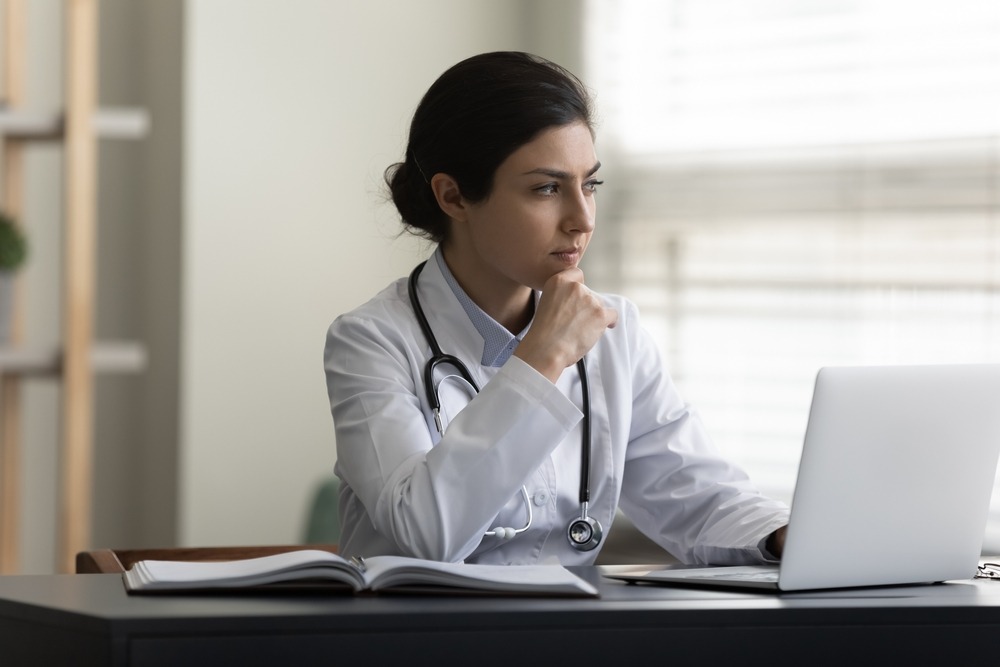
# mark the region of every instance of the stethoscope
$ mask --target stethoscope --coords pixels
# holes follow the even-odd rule
[[[589,485],[591,442],[589,382],[585,359],[581,358],[576,364],[581,384],[583,409],[581,455],[581,474],[579,499],[581,510],[580,517],[572,520],[567,526],[567,538],[572,548],[582,551],[588,551],[597,547],[603,537],[603,530],[599,522],[588,514],[590,490]],[[435,369],[441,365],[451,365],[459,374],[460,378],[469,384],[477,394],[480,390],[465,364],[455,356],[443,353],[427,320],[417,295],[417,280],[426,262],[422,262],[416,266],[410,275],[408,287],[410,301],[419,325],[431,348],[432,356],[424,366],[424,381],[428,402],[431,407],[435,426],[440,435],[444,435],[439,392],[433,381]],[[532,524],[532,510],[526,487],[522,485],[521,492],[526,509],[527,521],[521,528],[495,527],[485,532],[485,535],[509,539],[527,530]]]

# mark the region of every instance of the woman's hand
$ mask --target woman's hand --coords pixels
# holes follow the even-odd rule
[[[769,536],[765,546],[769,553],[779,559],[782,557],[787,530],[787,525],[781,527],[776,530]]]
[[[616,310],[605,308],[601,299],[584,284],[584,273],[578,268],[571,268],[555,274],[546,281],[531,328],[514,353],[554,383],[559,377],[564,369],[574,364],[592,348],[608,328],[614,327],[619,316]]]

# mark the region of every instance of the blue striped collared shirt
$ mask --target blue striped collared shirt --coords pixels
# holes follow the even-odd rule
[[[460,303],[472,323],[484,340],[484,347],[480,365],[490,367],[500,367],[508,360],[530,327],[530,324],[516,336],[482,310],[464,291],[458,283],[445,262],[442,251],[439,246],[435,253],[435,258],[446,281]]]

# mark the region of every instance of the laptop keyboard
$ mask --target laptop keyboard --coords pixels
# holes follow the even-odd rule
[[[779,569],[775,567],[757,566],[728,566],[716,568],[702,568],[676,571],[667,573],[672,576],[679,576],[687,579],[740,581],[753,582],[777,583],[779,579]]]
[[[697,578],[714,579],[722,579],[740,581],[777,582],[780,574],[776,571],[766,571],[764,572],[726,572],[697,574]]]

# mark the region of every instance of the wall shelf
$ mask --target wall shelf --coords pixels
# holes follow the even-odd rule
[[[41,377],[58,377],[62,372],[64,352],[61,347],[2,346],[0,350],[0,376]],[[90,361],[94,373],[137,373],[145,370],[148,362],[146,349],[141,343],[127,341],[95,342],[91,350]]]
[[[10,139],[44,141],[57,141],[65,136],[65,114],[58,112],[49,113],[6,109],[0,109],[0,133]],[[144,137],[148,133],[150,122],[148,113],[144,109],[132,108],[100,108],[94,115],[92,124],[94,132],[99,139],[135,139]]]

